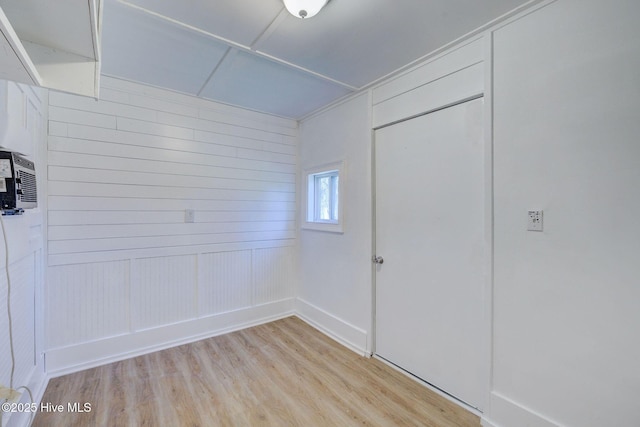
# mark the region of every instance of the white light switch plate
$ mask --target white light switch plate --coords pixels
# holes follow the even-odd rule
[[[532,210],[528,211],[527,226],[527,231],[543,231],[543,210]]]

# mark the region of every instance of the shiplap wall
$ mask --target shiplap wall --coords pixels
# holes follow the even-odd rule
[[[48,180],[49,351],[54,361],[49,370],[72,369],[74,364],[91,364],[98,361],[80,358],[69,349],[85,350],[88,343],[240,310],[248,312],[241,322],[257,321],[251,315],[252,308],[293,299],[297,152],[297,122],[228,106],[107,77],[103,78],[100,101],[51,91],[49,98]],[[113,352],[103,358],[140,350],[125,344],[118,349],[117,340]],[[195,210],[195,223],[185,223],[185,209]],[[282,304],[272,316],[281,315]]]

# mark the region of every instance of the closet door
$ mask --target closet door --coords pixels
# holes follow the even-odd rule
[[[484,229],[485,219],[483,119],[483,102],[480,98],[380,129],[375,132],[375,228],[376,254],[379,258],[376,267],[376,354],[473,407],[479,408],[486,381],[486,360],[482,343],[485,323],[483,293],[485,276]]]

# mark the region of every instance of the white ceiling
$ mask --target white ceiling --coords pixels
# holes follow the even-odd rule
[[[105,74],[149,84],[276,115],[298,119],[352,92],[364,87],[527,2],[529,0],[333,0],[315,17],[303,20],[290,16],[280,0],[105,0],[102,36],[102,70]]]

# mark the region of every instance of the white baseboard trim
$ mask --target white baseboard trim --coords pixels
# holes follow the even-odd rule
[[[48,375],[52,378],[153,352],[254,326],[294,315],[295,300],[292,298],[284,300],[212,316],[164,326],[62,348],[53,349],[46,352],[46,368]]]
[[[304,321],[328,336],[359,354],[366,356],[371,356],[367,350],[367,341],[368,337],[367,332],[357,327],[352,325],[337,317],[307,302],[302,299],[298,298],[295,303],[296,315]]]
[[[489,411],[485,412],[481,419],[481,424],[485,427],[510,427],[515,426],[538,427],[561,427],[561,425],[534,411],[496,392],[492,392],[490,400]]]

